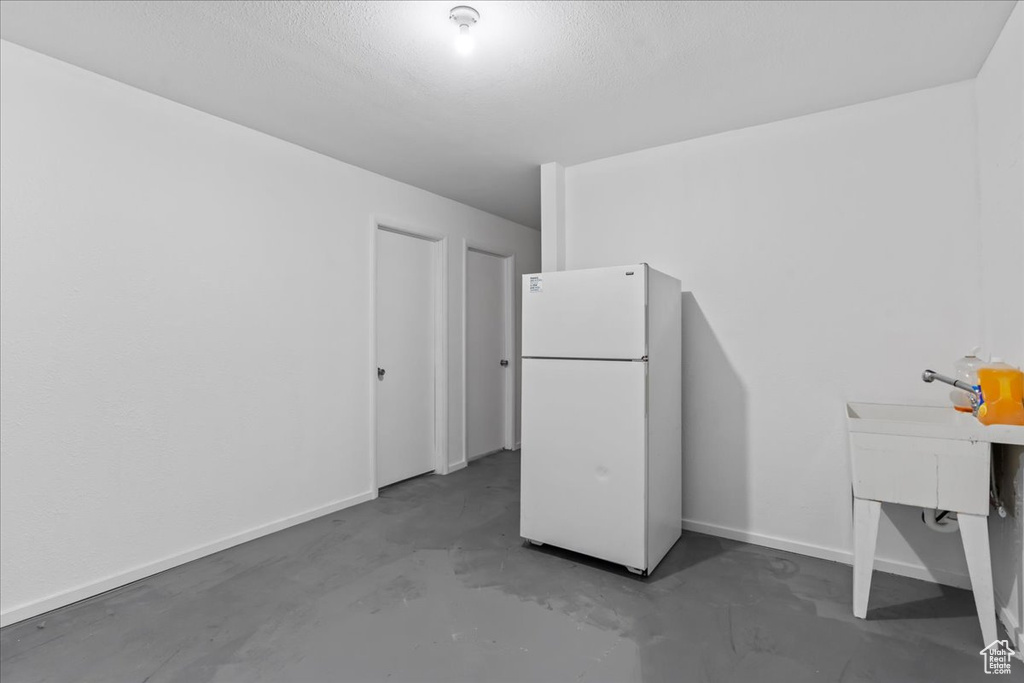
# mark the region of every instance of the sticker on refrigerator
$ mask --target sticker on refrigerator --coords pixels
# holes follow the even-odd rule
[[[529,293],[539,293],[543,291],[543,281],[542,276],[530,276],[529,281]]]

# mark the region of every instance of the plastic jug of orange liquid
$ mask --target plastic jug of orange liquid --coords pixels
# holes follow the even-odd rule
[[[1024,373],[1019,369],[1011,366],[994,357],[991,362],[977,370],[983,398],[983,402],[978,411],[977,419],[984,424],[1024,425]]]
[[[979,384],[977,370],[985,364],[978,356],[981,347],[974,347],[971,352],[953,363],[953,378],[964,382],[976,388]],[[973,412],[973,407],[969,393],[958,388],[954,388],[949,394],[954,408],[958,411],[968,413]]]

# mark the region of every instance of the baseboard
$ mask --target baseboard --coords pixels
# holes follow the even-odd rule
[[[504,452],[508,450],[503,447],[490,451],[486,452],[476,455],[467,458],[467,462],[471,462],[493,455]]]
[[[232,535],[226,538],[210,543],[92,582],[71,589],[45,598],[21,605],[0,613],[0,626],[6,626],[100,594],[200,558],[284,529],[376,498],[376,491],[370,491]]]
[[[468,460],[464,459],[454,464],[450,464],[448,468],[447,474],[451,474],[467,467],[467,461]]]
[[[724,526],[682,519],[682,529],[744,542],[826,560],[852,565],[853,553],[844,549],[826,547],[732,528]],[[918,565],[876,557],[874,565],[875,570],[960,588],[970,589],[970,578],[966,575],[939,570],[934,570]]]
[[[521,450],[521,441],[517,441],[515,444],[514,450]]]

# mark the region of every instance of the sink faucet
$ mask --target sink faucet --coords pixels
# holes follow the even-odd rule
[[[923,382],[930,383],[936,380],[948,384],[969,394],[971,404],[972,408],[972,412],[976,417],[982,401],[979,387],[973,386],[961,380],[954,379],[936,372],[927,368],[922,375]]]

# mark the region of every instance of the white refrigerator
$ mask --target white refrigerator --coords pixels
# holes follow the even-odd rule
[[[644,264],[524,275],[522,286],[522,349],[521,536],[535,544],[549,544],[623,565],[635,573],[646,575],[653,570],[680,536],[681,510],[681,282]]]

